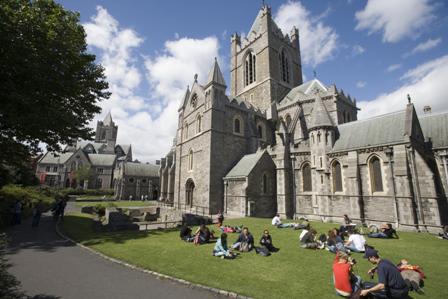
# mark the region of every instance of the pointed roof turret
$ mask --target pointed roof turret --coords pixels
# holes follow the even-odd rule
[[[334,126],[330,116],[325,106],[319,93],[318,91],[316,94],[315,102],[311,114],[311,120],[310,125],[308,128],[309,130],[320,127],[332,127]]]
[[[181,102],[181,104],[179,108],[180,111],[183,107],[184,107],[190,96],[190,89],[188,85],[187,88]]]
[[[212,68],[208,76],[207,81],[205,87],[206,89],[209,85],[213,84],[217,84],[220,85],[225,88],[226,86],[226,84],[224,78],[217,61],[217,59],[215,56],[215,60]]]
[[[104,120],[103,119],[103,124],[109,126],[113,126],[113,121],[112,119],[111,112],[109,111],[106,116]]]

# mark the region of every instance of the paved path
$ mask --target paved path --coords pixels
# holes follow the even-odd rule
[[[122,299],[130,298],[222,298],[214,293],[204,290],[191,288],[168,280],[161,280],[152,275],[146,274],[106,260],[61,238],[56,234],[54,224],[50,216],[45,214],[38,229],[32,229],[29,221],[24,221],[22,225],[11,228],[7,233],[11,239],[7,257],[12,265],[10,272],[16,276],[22,283],[23,290],[32,296],[40,294],[45,295],[38,298],[118,298]]]

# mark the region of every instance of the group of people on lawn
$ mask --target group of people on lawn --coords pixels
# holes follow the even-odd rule
[[[272,220],[272,225],[278,228],[286,228],[301,229],[299,237],[300,247],[308,249],[325,249],[336,254],[333,264],[333,277],[336,294],[343,297],[350,298],[406,298],[410,288],[419,291],[424,275],[419,266],[410,265],[405,259],[397,266],[387,260],[380,257],[378,251],[371,246],[367,245],[366,240],[358,231],[348,216],[344,214],[344,224],[340,227],[329,230],[327,234],[323,234],[318,237],[316,230],[312,228],[308,220],[304,219],[299,223],[282,223],[278,213]],[[273,244],[272,238],[267,229],[264,230],[259,242],[259,247],[254,246],[254,238],[247,227],[232,227],[223,225],[224,218],[221,214],[218,219],[218,225],[222,233],[220,238],[215,238],[213,234],[205,225],[201,225],[195,233],[188,227],[182,227],[180,236],[182,240],[199,244],[206,243],[216,239],[213,255],[225,259],[231,259],[235,257],[238,251],[243,252],[254,250],[265,257],[278,250]],[[364,253],[364,258],[375,266],[367,272],[373,278],[374,273],[378,273],[378,283],[363,282],[360,277],[353,274],[353,266],[357,261],[350,256],[350,252]],[[399,238],[397,233],[389,223],[381,226],[378,232],[369,233],[368,238]],[[235,232],[240,233],[236,241],[229,247],[227,241],[229,233]]]

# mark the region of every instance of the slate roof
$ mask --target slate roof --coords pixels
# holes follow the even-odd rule
[[[73,154],[73,152],[57,153],[51,152],[47,152],[41,159],[39,162],[39,163],[46,164],[62,164],[66,162]]]
[[[425,139],[431,138],[433,148],[444,148],[448,147],[448,113],[442,113],[440,114],[434,114],[422,116],[420,118],[420,123]]]
[[[113,154],[88,154],[88,157],[93,166],[113,166],[116,156]]]
[[[89,144],[91,144],[94,148],[97,153],[100,151],[101,147],[105,147],[108,145],[105,143],[94,142],[90,141],[82,140],[80,141],[78,141],[76,145],[76,149],[82,148],[83,149]]]
[[[249,175],[252,170],[256,165],[265,152],[265,150],[261,151],[259,151],[255,153],[246,155],[242,157],[242,158],[229,172],[225,177],[226,178],[239,177],[245,177]]]
[[[159,170],[160,166],[151,164],[135,163],[129,162],[125,164],[125,169],[124,173],[125,175],[134,176],[158,177],[159,175]]]
[[[205,86],[207,86],[213,83],[218,84],[224,86],[226,86],[226,84],[223,76],[217,61],[216,57],[212,68],[208,76],[207,82]]]
[[[404,141],[406,110],[400,111],[375,117],[373,118],[346,123],[338,126],[339,136],[334,145],[332,151],[335,152],[354,149],[391,144],[397,144]]]

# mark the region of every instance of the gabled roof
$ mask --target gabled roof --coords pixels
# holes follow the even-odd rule
[[[92,145],[96,152],[99,153],[103,147],[105,147],[108,145],[105,143],[95,142],[91,141],[82,140],[78,141],[76,145],[76,149],[80,149],[79,148],[83,149],[90,144],[91,145]]]
[[[185,107],[186,103],[188,100],[190,96],[190,89],[188,85],[187,88],[181,101],[181,106],[180,104],[179,110]]]
[[[133,163],[135,162],[127,162],[124,166],[124,175],[135,176],[157,177],[159,176],[159,172],[160,166],[151,164]]]
[[[426,115],[420,117],[420,123],[425,139],[431,139],[433,149],[434,148],[448,148],[448,112],[446,113]]]
[[[59,153],[52,152],[48,152],[40,159],[39,163],[48,164],[63,164],[75,153],[71,152]]]
[[[116,157],[115,155],[111,154],[88,154],[88,157],[90,161],[93,166],[108,166],[112,167],[114,164]]]
[[[310,118],[311,122],[308,128],[309,129],[320,127],[332,127],[333,123],[329,114],[324,104],[320,95],[316,94],[315,102],[314,103]]]
[[[243,156],[239,162],[233,167],[225,177],[225,178],[240,177],[244,177],[248,176],[261,158],[266,152],[266,150],[261,150],[263,151],[257,151],[256,153],[250,154]]]
[[[217,84],[226,87],[226,84],[223,76],[217,61],[216,56],[215,59],[212,69],[209,73],[208,78],[206,82],[205,87],[207,87],[212,84]]]
[[[405,131],[406,110],[396,112],[387,114],[368,119],[351,122],[346,123],[338,126],[339,136],[334,145],[332,151],[334,152],[368,147],[402,143],[405,141],[404,135]]]

